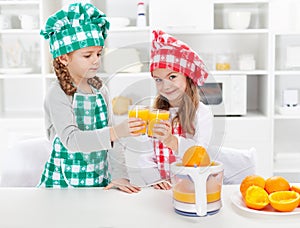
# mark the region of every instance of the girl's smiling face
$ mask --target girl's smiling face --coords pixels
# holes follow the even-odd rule
[[[169,69],[158,68],[152,71],[152,76],[155,81],[156,86],[159,93],[163,96],[167,98],[172,106],[177,105],[174,103],[177,103],[183,95],[185,92],[187,85],[187,77],[182,74]]]

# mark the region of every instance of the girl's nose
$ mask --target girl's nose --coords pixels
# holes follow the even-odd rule
[[[162,83],[163,89],[167,89],[171,87],[171,82],[170,82],[167,80],[162,80]]]
[[[100,58],[96,55],[97,56],[93,57],[92,63],[95,64],[97,64],[100,60]]]

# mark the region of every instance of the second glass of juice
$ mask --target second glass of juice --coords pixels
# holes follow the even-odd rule
[[[128,113],[128,117],[131,118],[139,118],[145,121],[144,126],[144,128],[134,133],[146,134],[146,125],[148,120],[149,112],[149,108],[148,110],[147,106],[139,105],[131,105],[133,106],[129,106]]]
[[[148,135],[149,137],[153,137],[153,128],[156,123],[158,123],[162,120],[169,120],[170,113],[168,112],[170,111],[157,109],[153,109],[151,110],[150,111],[149,116],[148,131]]]

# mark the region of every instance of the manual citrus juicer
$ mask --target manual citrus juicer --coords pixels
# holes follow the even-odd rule
[[[221,197],[221,191],[223,179],[223,165],[218,162],[212,162],[207,166],[197,166],[193,167],[183,166],[181,162],[176,162],[171,165],[171,176],[173,196],[173,201],[175,212],[182,215],[191,216],[204,216],[213,214],[217,213],[222,206]]]

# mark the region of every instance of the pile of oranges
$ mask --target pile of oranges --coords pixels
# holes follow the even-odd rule
[[[240,191],[245,202],[246,206],[252,209],[260,210],[264,208],[270,204],[275,210],[283,212],[288,212],[293,211],[296,207],[300,206],[300,187],[296,186],[290,186],[289,182],[284,178],[280,176],[273,176],[265,180],[264,178],[258,175],[250,175],[243,179],[240,185]]]

